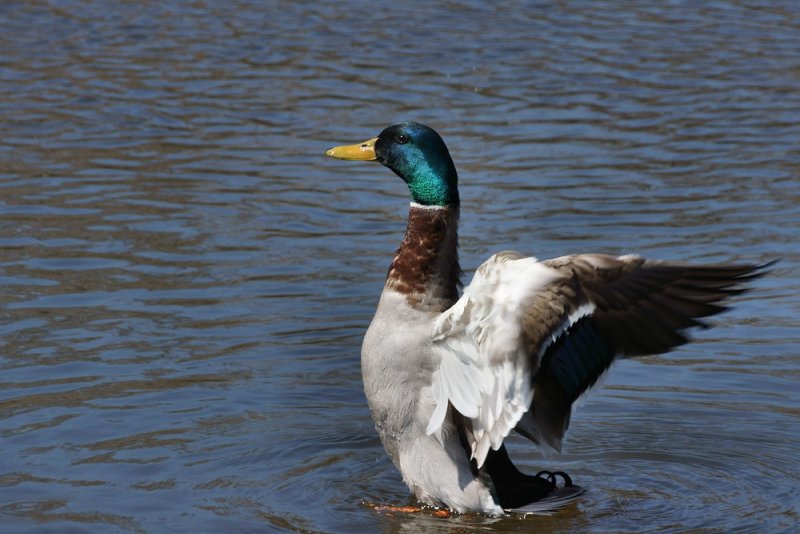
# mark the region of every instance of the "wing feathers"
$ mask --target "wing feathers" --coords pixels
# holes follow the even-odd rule
[[[533,258],[526,258],[516,253],[505,252],[495,255],[479,267],[471,283],[457,303],[438,318],[433,329],[434,350],[441,360],[433,378],[433,391],[436,407],[426,430],[427,434],[439,433],[446,416],[448,402],[471,423],[470,447],[478,465],[482,465],[490,447],[497,450],[505,437],[529,408],[533,395],[531,377],[537,363],[527,356],[529,341],[520,320],[529,304],[543,289],[562,276],[559,272],[540,263]]]
[[[632,356],[666,352],[687,342],[686,328],[707,326],[701,319],[722,312],[727,308],[719,302],[746,290],[742,285],[762,275],[769,265],[691,266],[646,261],[636,256],[613,257],[591,255],[559,258],[546,263],[569,275],[578,289],[575,294],[584,294],[596,307],[594,313],[566,333],[566,337],[574,340],[549,346],[536,376],[531,420],[525,420],[519,429],[522,433],[558,450],[569,423],[572,403],[595,383],[610,366],[617,355]]]
[[[435,352],[442,358],[432,383],[436,406],[426,431],[430,434],[440,431],[450,405],[463,416],[460,430],[480,468],[490,448],[497,450],[512,427],[538,443],[559,449],[570,419],[571,405],[611,366],[615,357],[662,353],[687,342],[686,328],[705,326],[701,319],[727,309],[720,302],[745,290],[742,286],[762,274],[766,265],[726,265],[692,266],[648,261],[638,256],[615,257],[597,254],[569,256],[541,262],[508,252],[493,256],[479,268],[462,298],[436,321],[433,334]]]

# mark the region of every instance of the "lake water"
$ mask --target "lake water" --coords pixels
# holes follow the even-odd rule
[[[441,3],[198,1],[131,2],[54,0],[0,3],[0,530],[7,532],[458,532],[795,531],[800,516],[800,3],[786,1],[503,3],[468,1]],[[410,503],[409,493],[378,442],[362,393],[358,355],[393,252],[404,230],[408,194],[399,179],[379,165],[326,160],[322,152],[334,144],[360,141],[401,120],[425,121],[443,134],[459,169],[462,188],[462,264],[468,273],[493,252],[511,248],[543,258],[574,252],[640,253],[654,258],[705,261],[781,262],[689,345],[670,354],[621,362],[574,417],[563,456],[547,459],[520,438],[511,441],[515,460],[529,470],[562,469],[591,490],[577,503],[549,517],[386,515],[373,505]]]

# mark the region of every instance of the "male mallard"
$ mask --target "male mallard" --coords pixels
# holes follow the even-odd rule
[[[568,426],[573,402],[604,374],[616,358],[662,353],[687,342],[683,330],[704,324],[697,319],[723,311],[720,301],[743,290],[739,286],[759,275],[764,265],[685,265],[648,260],[636,255],[579,254],[544,261],[507,251],[492,256],[478,268],[471,283],[459,297],[461,271],[457,251],[459,200],[456,169],[444,142],[433,129],[418,123],[408,122],[387,127],[378,136],[359,144],[332,148],[325,153],[338,159],[379,161],[407,183],[411,198],[406,234],[392,261],[380,300],[362,347],[362,373],[367,400],[382,443],[408,486],[421,502],[462,512],[537,511],[557,507],[583,492],[565,473],[543,471],[534,476],[521,473],[510,461],[502,441],[513,429],[543,447],[559,450]]]

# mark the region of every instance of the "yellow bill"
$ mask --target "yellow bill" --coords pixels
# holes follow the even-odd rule
[[[328,156],[344,160],[353,160],[372,161],[377,159],[375,152],[375,144],[378,138],[376,137],[358,144],[338,146],[327,150],[325,154]]]

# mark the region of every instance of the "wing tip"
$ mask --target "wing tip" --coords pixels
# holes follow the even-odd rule
[[[439,400],[425,431],[429,436],[439,431],[443,424],[449,403],[448,401],[443,402]]]

